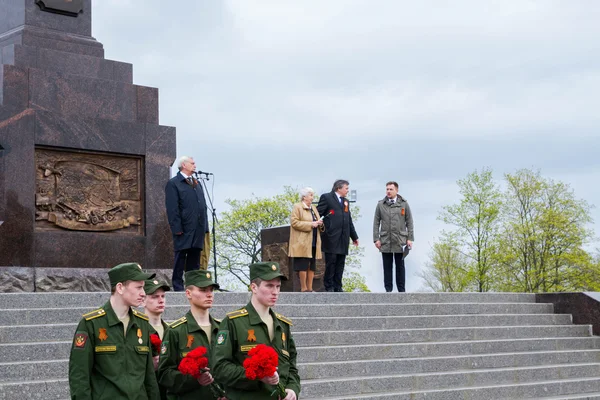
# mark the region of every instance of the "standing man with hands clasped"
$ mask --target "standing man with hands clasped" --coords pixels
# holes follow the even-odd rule
[[[165,197],[168,220],[173,235],[173,239],[175,256],[172,279],[173,291],[184,291],[183,276],[185,271],[196,270],[200,268],[200,255],[204,245],[204,237],[209,228],[208,224],[207,207],[202,187],[193,176],[196,166],[194,159],[185,155],[178,160],[178,167],[179,171],[176,176],[169,180],[165,188]]]
[[[321,233],[322,241],[322,251],[325,252],[326,268],[324,276],[324,286],[326,291],[331,292],[343,292],[342,285],[342,281],[345,264],[345,260],[348,253],[349,243],[350,237],[355,246],[359,245],[358,237],[353,224],[348,200],[346,197],[349,191],[349,182],[341,179],[335,181],[331,192],[321,195],[319,201],[317,208],[319,214],[324,217],[325,230]]]
[[[396,285],[399,292],[405,292],[405,268],[404,259],[413,245],[414,235],[412,214],[409,206],[406,200],[398,194],[398,182],[391,181],[386,184],[386,197],[378,202],[375,212],[373,226],[373,240],[375,245],[381,252],[383,261],[384,277],[384,284],[386,292],[393,291],[392,273],[394,259],[396,264]]]

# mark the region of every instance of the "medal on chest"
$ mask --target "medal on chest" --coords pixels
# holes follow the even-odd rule
[[[142,331],[139,327],[137,330],[137,335],[139,344],[142,344],[143,342],[142,335],[143,337]]]

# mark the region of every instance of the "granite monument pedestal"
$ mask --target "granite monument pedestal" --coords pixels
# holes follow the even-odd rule
[[[60,269],[60,290],[107,290],[103,285],[81,285],[82,276],[104,274],[106,269],[123,262],[136,261],[147,269],[170,269],[172,264],[172,242],[164,208],[164,186],[170,175],[170,167],[175,159],[175,128],[159,125],[158,89],[133,84],[132,64],[104,59],[103,45],[91,36],[91,0],[70,1],[0,0],[0,153],[0,218],[4,223],[0,228],[0,291],[53,290],[53,285],[36,286],[35,271]]]

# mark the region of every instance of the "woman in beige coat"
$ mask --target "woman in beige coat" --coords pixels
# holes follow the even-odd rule
[[[316,208],[312,203],[314,196],[314,189],[306,187],[300,191],[301,202],[294,205],[291,215],[291,221],[289,247],[289,251],[288,256],[293,258],[294,271],[298,271],[302,292],[313,292],[312,286],[315,270],[316,272],[316,259],[321,259],[321,240],[318,230],[323,231],[324,227],[323,223]]]

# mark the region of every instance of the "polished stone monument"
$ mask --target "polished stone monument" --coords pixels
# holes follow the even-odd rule
[[[175,128],[159,125],[158,89],[133,84],[132,64],[104,59],[103,45],[91,36],[91,0],[0,0],[0,220],[5,222],[0,226],[0,291],[106,290],[106,269],[122,262],[137,261],[146,269],[170,269],[172,264],[172,244],[164,206],[164,187],[175,159]]]

